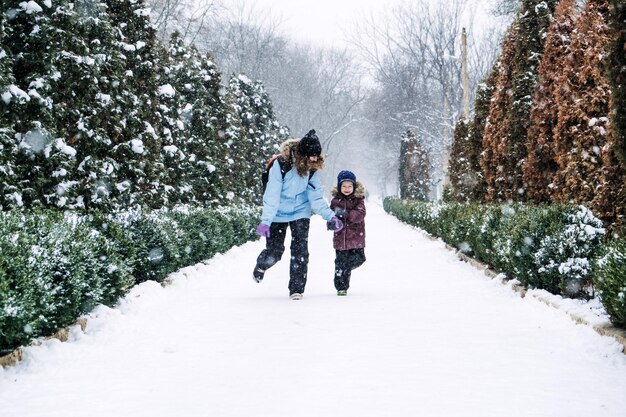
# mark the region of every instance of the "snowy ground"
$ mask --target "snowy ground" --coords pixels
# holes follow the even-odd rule
[[[26,349],[26,358],[21,364],[0,371],[0,416],[5,417],[111,417],[341,416],[426,416],[623,417],[626,409],[626,357],[613,339],[600,336],[588,327],[574,324],[567,315],[530,297],[524,299],[459,260],[438,241],[432,241],[386,214],[375,203],[368,203],[366,264],[354,272],[348,297],[336,297],[332,282],[334,253],[331,247],[331,236],[320,218],[314,218],[311,231],[309,280],[303,301],[289,301],[287,287],[288,263],[285,258],[266,274],[265,282],[255,285],[250,275],[262,242],[248,243],[208,262],[184,269],[173,275],[174,284],[166,288],[151,282],[136,287],[115,309],[99,307],[90,318],[86,333],[75,331],[69,343],[53,341]]]

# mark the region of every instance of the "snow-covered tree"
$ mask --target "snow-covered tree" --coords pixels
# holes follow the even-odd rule
[[[72,5],[67,0],[59,0],[54,2],[45,2],[40,5],[34,2],[23,2],[7,11],[7,24],[11,26],[5,44],[14,56],[13,73],[15,80],[15,91],[26,92],[9,103],[9,109],[20,151],[16,158],[18,184],[23,202],[27,205],[53,205],[64,206],[68,200],[67,194],[75,191],[76,182],[63,177],[72,170],[76,167],[76,149],[72,147],[72,138],[66,136],[65,127],[77,113],[60,104],[72,99],[77,100],[82,97],[75,93],[71,76],[59,83],[60,78],[68,76],[63,64],[73,59],[80,60],[82,55],[77,53],[84,45]],[[72,109],[81,107],[72,105]]]
[[[522,168],[526,157],[526,145],[530,111],[532,104],[532,93],[537,80],[537,67],[543,51],[546,34],[557,0],[523,0],[516,17],[507,34],[499,62],[499,75],[493,95],[488,122],[485,129],[484,138],[485,143],[490,149],[491,159],[483,158],[482,164],[488,186],[488,201],[521,201],[525,199]]]
[[[229,123],[226,133],[226,137],[228,149],[228,160],[232,174],[229,189],[229,198],[236,197],[245,201],[260,201],[260,183],[259,179],[264,165],[272,154],[278,151],[277,145],[282,138],[281,129],[274,116],[273,109],[269,98],[260,82],[253,82],[243,74],[230,79],[226,100],[227,104],[227,119]]]
[[[195,202],[192,188],[188,183],[188,174],[190,174],[189,157],[186,151],[188,136],[182,114],[184,108],[183,99],[180,92],[185,86],[178,83],[178,70],[187,64],[187,48],[183,45],[182,40],[178,34],[174,34],[167,49],[160,49],[158,85],[159,83],[159,113],[161,129],[158,133],[162,140],[161,158],[164,166],[165,175],[162,181],[163,188],[161,192],[161,197],[166,205],[171,205],[182,202],[186,203]]]
[[[118,131],[113,143],[112,154],[119,167],[117,178],[113,185],[118,203],[129,205],[142,203],[156,208],[166,203],[162,198],[164,189],[162,181],[164,173],[161,156],[162,144],[159,114],[159,105],[158,58],[157,42],[154,29],[150,23],[149,12],[143,0],[106,0],[112,24],[118,28],[116,44],[125,59],[124,76],[119,85],[120,89],[113,99],[113,105],[122,112]]]
[[[451,188],[452,196],[456,201],[468,201],[469,197],[467,194],[468,182],[472,181],[470,175],[472,174],[469,163],[469,132],[468,121],[463,116],[457,123],[455,127],[449,160],[448,170],[448,174]]]
[[[621,0],[609,0],[609,24],[614,36],[609,48],[610,51],[608,67],[608,76],[612,89],[611,112],[611,129],[613,133],[615,142],[615,150],[624,170],[626,170],[626,55],[625,51],[626,39],[626,3]]]
[[[608,47],[609,55],[605,68],[611,92],[609,103],[609,130],[606,143],[602,149],[602,165],[600,183],[592,206],[599,217],[608,222],[610,231],[618,235],[626,236],[626,170],[626,54],[624,50],[626,43],[626,2],[613,0],[609,2],[608,24],[610,29],[612,39]]]
[[[182,117],[189,126],[189,143],[187,149],[192,165],[192,172],[189,176],[190,183],[194,189],[197,201],[207,205],[214,205],[221,201],[220,197],[226,193],[226,178],[229,174],[225,167],[227,163],[225,141],[225,130],[227,126],[225,111],[225,105],[222,95],[225,91],[221,84],[221,74],[210,54],[200,55],[194,48],[190,48],[190,55],[184,75],[178,75],[179,83],[187,81],[181,92],[184,98],[185,107],[182,111]]]
[[[12,57],[9,53],[3,46],[6,38],[5,29],[5,21],[6,15],[3,10],[0,10],[0,211],[2,208],[21,204],[21,200],[20,195],[17,191],[15,176],[15,159],[18,149],[14,138],[14,134],[8,111],[8,106],[14,98],[12,91],[14,88],[14,81],[11,70],[13,66]]]
[[[119,90],[124,68],[124,59],[115,41],[117,30],[112,26],[105,3],[95,1],[74,3],[71,16],[73,32],[65,31],[64,37],[71,39],[63,52],[52,60],[59,74],[50,83],[54,92],[54,112],[58,122],[60,136],[75,152],[75,166],[70,169],[59,168],[54,174],[59,180],[57,205],[88,209],[110,207],[115,204],[113,186],[120,164],[112,158],[111,151],[121,119],[121,112],[113,105],[113,99]]]
[[[486,194],[486,186],[480,163],[481,155],[483,148],[483,136],[494,84],[497,74],[495,68],[486,80],[477,87],[473,118],[468,122],[461,120],[457,125],[449,163],[450,180],[453,198],[457,201],[483,201]]]
[[[224,127],[226,123],[224,113],[225,105],[220,94],[220,74],[210,56],[202,57],[194,46],[186,46],[179,34],[175,33],[171,38],[164,78],[171,90],[172,96],[168,98],[167,106],[161,106],[168,115],[164,120],[166,124],[164,154],[165,165],[168,171],[168,180],[183,202],[195,202],[209,205],[225,201],[221,198],[226,192],[224,184],[228,176]]]
[[[429,175],[431,167],[428,155],[421,142],[421,141],[413,131],[408,130],[403,134],[401,142],[400,167],[399,173],[400,193],[401,198],[418,200],[427,202],[431,183]]]
[[[604,74],[604,60],[608,53],[608,47],[611,39],[610,30],[607,24],[608,4],[607,0],[588,0],[576,22],[572,37],[569,53],[566,59],[566,64],[561,70],[563,77],[557,93],[558,121],[554,131],[555,147],[555,159],[559,166],[554,179],[555,189],[555,196],[554,200],[587,204],[593,201],[601,182],[600,176],[603,163],[603,153],[607,152],[611,146],[608,135],[609,123],[609,101],[611,90],[607,79]]]
[[[554,130],[557,123],[558,111],[556,104],[557,89],[561,86],[562,70],[565,65],[575,20],[577,4],[577,0],[562,0],[558,5],[555,11],[555,16],[548,30],[545,48],[541,61],[538,67],[538,81],[533,96],[534,105],[530,112],[530,122],[526,147],[528,155],[523,170],[526,194],[529,200],[538,203],[550,201],[553,187],[552,181],[558,166],[555,160],[553,140]]]

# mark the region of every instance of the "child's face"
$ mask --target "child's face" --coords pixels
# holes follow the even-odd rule
[[[341,193],[346,196],[351,195],[354,189],[352,182],[348,181],[343,181],[341,184]]]

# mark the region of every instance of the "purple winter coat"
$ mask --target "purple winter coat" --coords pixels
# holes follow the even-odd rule
[[[365,193],[365,187],[357,180],[355,190],[350,196],[345,196],[338,191],[336,187],[332,190],[332,198],[330,206],[331,209],[342,208],[346,213],[345,218],[342,219],[344,226],[340,231],[334,234],[333,241],[333,245],[336,250],[343,250],[365,248],[365,226],[364,219],[366,214],[366,210],[364,201]]]

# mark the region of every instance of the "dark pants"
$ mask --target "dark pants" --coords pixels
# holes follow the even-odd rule
[[[365,262],[366,258],[365,259],[364,249],[336,250],[335,269],[334,284],[337,291],[344,291],[348,290],[350,282],[351,272],[352,270],[357,268]]]
[[[284,244],[287,228],[290,227],[291,233],[291,240],[290,253],[291,251],[289,290],[290,294],[297,293],[303,293],[306,285],[307,277],[309,255],[308,248],[308,238],[310,219],[306,218],[286,223],[272,223],[270,226],[270,237],[266,239],[266,247],[257,258],[257,267],[263,270],[267,270],[280,260],[285,250]]]

